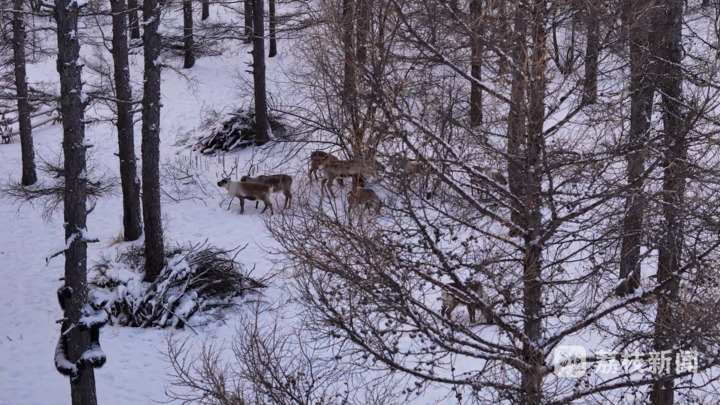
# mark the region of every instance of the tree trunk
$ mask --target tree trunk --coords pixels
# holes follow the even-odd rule
[[[523,223],[527,225],[527,232],[524,236],[525,253],[523,283],[523,299],[524,333],[528,340],[523,345],[523,362],[527,365],[521,374],[523,394],[522,404],[540,404],[542,397],[542,370],[544,366],[544,355],[539,343],[542,338],[542,312],[543,308],[541,263],[542,259],[542,246],[538,243],[544,232],[542,220],[542,167],[540,161],[544,139],[543,131],[545,115],[545,108],[547,45],[546,17],[547,9],[546,0],[536,0],[534,5],[530,30],[532,34],[532,45],[529,72],[527,135],[524,164],[525,192],[519,195],[523,203]]]
[[[652,26],[656,28],[651,35],[651,43],[658,46],[655,62],[655,72],[658,79],[657,86],[662,98],[664,132],[663,136],[664,168],[663,177],[662,208],[664,220],[661,240],[659,244],[657,278],[658,283],[669,282],[664,294],[658,296],[658,309],[655,322],[654,350],[660,352],[674,349],[678,343],[677,334],[680,328],[675,319],[675,305],[679,292],[679,280],[677,274],[681,267],[681,260],[684,241],[684,233],[682,209],[685,205],[685,187],[687,176],[686,162],[688,145],[684,123],[682,84],[682,26],[683,0],[663,0],[660,15],[662,20]],[[650,395],[651,403],[655,405],[672,405],[674,401],[674,379],[669,379],[653,384]]]
[[[254,29],[253,31],[253,0],[244,0],[244,12],[245,34],[245,38],[246,36],[245,43],[251,43],[252,41]]]
[[[201,20],[203,21],[209,18],[209,0],[204,0],[202,1],[202,5]]]
[[[276,0],[269,0],[269,52],[268,56],[273,57],[277,55],[276,25]]]
[[[138,11],[138,0],[128,0],[128,8],[130,9],[128,14],[129,18],[131,38],[134,39],[140,39],[140,33]]]
[[[158,30],[160,11],[158,0],[144,0],[143,8],[144,28],[144,94],[142,104],[142,197],[144,219],[145,241],[145,281],[151,282],[155,280],[164,266],[164,246],[161,216],[160,188],[159,181],[160,107],[161,66],[159,62],[161,46],[161,39]]]
[[[34,184],[37,180],[37,176],[35,167],[33,142],[31,130],[30,107],[29,105],[28,94],[25,53],[25,37],[26,37],[23,11],[23,0],[14,0],[13,27],[13,39],[15,82],[16,88],[18,111],[18,120],[21,144],[22,166],[22,177],[21,181],[22,185],[26,186]]]
[[[650,58],[647,50],[649,45],[648,37],[651,14],[649,4],[652,0],[632,1],[625,24],[628,28],[630,53],[630,71],[631,117],[627,159],[627,177],[628,187],[623,225],[620,267],[620,278],[623,280],[617,291],[620,295],[632,293],[640,284],[640,251],[643,233],[644,202],[643,189],[644,180],[643,175],[647,135],[650,128],[650,122],[654,92],[650,77]]]
[[[482,80],[481,71],[481,66],[483,50],[483,25],[484,21],[481,0],[471,0],[470,5],[470,13],[472,32],[470,40],[471,56],[471,77],[478,81]],[[470,122],[473,127],[482,124],[482,91],[479,85],[475,82],[471,82],[470,107]]]
[[[184,36],[183,38],[184,42],[184,68],[190,68],[194,66],[195,62],[194,46],[193,27],[193,19],[192,0],[183,0]]]
[[[356,50],[356,66],[361,69],[365,67],[367,63],[371,21],[372,17],[372,6],[373,0],[364,0],[357,3],[357,7],[356,42],[355,46]]]
[[[519,197],[525,194],[525,173],[523,148],[525,143],[526,135],[525,96],[526,80],[525,71],[526,67],[527,53],[525,41],[527,20],[523,16],[523,11],[519,8],[514,11],[515,15],[514,28],[511,32],[512,37],[509,43],[510,56],[508,60],[508,68],[512,73],[511,90],[507,129],[507,162],[508,184],[510,190],[513,195],[518,196],[518,200],[512,202],[511,211],[511,223],[523,230],[527,225],[524,220],[523,212],[524,208],[520,202]],[[520,236],[521,232],[511,227],[510,236]]]
[[[84,128],[84,111],[81,73],[83,69],[79,59],[80,46],[77,34],[79,9],[76,5],[69,6],[66,0],[55,0],[54,16],[57,24],[58,53],[57,68],[60,78],[61,93],[60,102],[63,132],[64,174],[65,185],[64,189],[65,265],[65,286],[69,288],[72,295],[64,309],[67,328],[63,328],[67,343],[66,359],[71,362],[76,363],[86,351],[90,349],[90,332],[77,327],[87,302],[87,242],[85,238],[87,213],[86,208],[86,146]],[[81,368],[78,379],[71,379],[72,405],[93,405],[97,403],[95,385],[94,368],[85,366]]]
[[[264,50],[264,5],[263,0],[253,0],[253,28],[254,32],[253,39],[253,68],[254,86],[255,108],[255,130],[256,136],[255,141],[257,145],[261,145],[269,141],[266,93],[265,63]]]
[[[142,234],[142,224],[140,206],[140,186],[137,175],[136,160],[134,145],[134,135],[132,105],[132,91],[130,83],[127,29],[128,25],[125,16],[127,8],[124,0],[110,0],[113,24],[112,51],[113,58],[117,113],[117,124],[121,181],[123,197],[123,211],[124,241],[136,241]]]
[[[583,95],[583,102],[589,104],[595,103],[597,98],[597,82],[598,70],[599,48],[599,10],[595,1],[591,0],[586,2],[587,13],[586,20],[586,50],[584,67],[585,71]]]

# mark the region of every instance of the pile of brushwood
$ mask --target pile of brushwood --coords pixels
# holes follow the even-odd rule
[[[238,298],[258,293],[266,285],[264,280],[255,280],[236,259],[242,248],[226,251],[208,245],[207,241],[200,244],[176,248],[166,253],[167,263],[156,280],[152,283],[143,281],[144,256],[142,246],[135,245],[121,253],[113,260],[105,258],[92,268],[91,303],[94,308],[105,308],[111,324],[138,327],[163,327],[172,326],[178,328],[208,323],[223,317],[225,309],[237,306],[240,302]]]
[[[197,150],[206,155],[213,155],[220,151],[226,152],[255,145],[256,136],[254,124],[255,120],[255,114],[253,110],[248,110],[240,109],[226,115],[225,117],[209,125],[209,133],[202,135],[194,145],[193,150]],[[280,122],[279,118],[271,115],[269,118],[270,134],[271,139],[285,137],[288,131],[286,125]]]

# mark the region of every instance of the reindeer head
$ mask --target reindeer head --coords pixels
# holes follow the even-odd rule
[[[230,178],[223,178],[216,184],[220,187],[225,187],[226,189],[230,181]]]
[[[240,179],[241,182],[243,182],[249,181],[249,176],[244,175],[244,177],[243,175]]]

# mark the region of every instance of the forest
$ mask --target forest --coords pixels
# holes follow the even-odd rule
[[[0,0],[0,268],[4,273],[0,288],[0,391],[7,403],[80,404],[114,403],[233,404],[712,404],[720,398],[720,1],[701,0]]]

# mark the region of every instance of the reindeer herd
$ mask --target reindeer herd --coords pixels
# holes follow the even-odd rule
[[[347,194],[348,210],[352,212],[359,207],[363,210],[370,206],[375,206],[375,212],[379,214],[383,202],[372,189],[364,187],[364,178],[379,170],[384,170],[384,166],[375,161],[347,160],[341,160],[329,153],[318,150],[311,153],[309,175],[310,181],[318,179],[317,171],[322,169],[325,175],[321,184],[321,198],[324,198],[324,190],[327,189],[330,195],[335,198],[335,194],[331,188],[336,179],[340,186],[344,185],[343,181],[348,178],[352,178],[355,185]],[[240,214],[244,213],[244,200],[256,201],[256,209],[260,201],[264,202],[263,214],[269,207],[271,215],[275,213],[270,198],[271,193],[282,192],[285,197],[284,208],[289,208],[292,200],[292,177],[286,173],[253,177],[243,175],[239,181],[234,181],[229,178],[222,178],[217,185],[226,189],[231,200],[237,197],[240,201]]]
[[[319,180],[317,172],[322,169],[324,176],[321,183],[321,198],[324,198],[325,188],[334,199],[335,197],[332,187],[336,180],[341,187],[346,179],[352,179],[353,187],[347,193],[348,214],[360,208],[360,222],[365,209],[373,207],[378,216],[383,204],[376,192],[365,186],[364,179],[378,171],[385,171],[385,167],[375,160],[342,160],[327,152],[316,150],[309,155],[309,181]],[[240,201],[240,214],[244,213],[244,200],[256,201],[256,209],[260,201],[264,202],[263,214],[269,207],[271,215],[275,213],[270,198],[272,193],[282,192],[285,197],[284,208],[289,208],[292,200],[292,188],[293,178],[287,174],[273,174],[254,177],[242,176],[239,181],[233,181],[229,178],[222,178],[217,185],[226,189],[231,200],[237,197]],[[475,311],[481,309],[487,323],[492,323],[491,312],[492,304],[489,304],[481,283],[468,279],[464,284],[455,282],[444,285],[441,294],[442,307],[441,316],[450,318],[454,309],[461,304],[466,306],[471,324],[476,322]],[[426,183],[430,175],[435,173],[435,169],[427,163],[397,154],[391,157],[391,163],[408,175],[422,177]],[[473,170],[503,186],[508,183],[502,173],[477,166],[472,166]],[[480,180],[472,176],[469,182],[475,187]],[[427,199],[435,191],[427,191]]]

